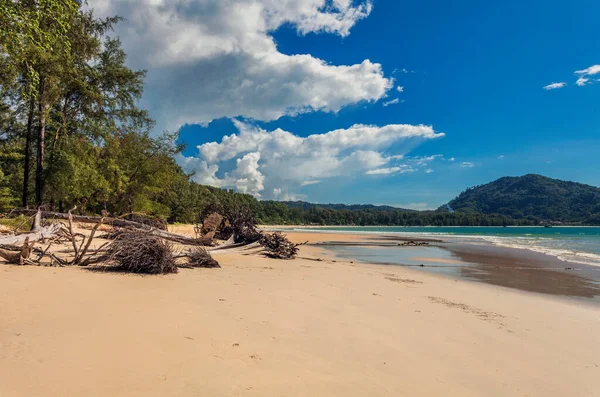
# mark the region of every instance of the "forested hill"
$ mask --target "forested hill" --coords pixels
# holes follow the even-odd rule
[[[559,180],[533,174],[529,174],[521,177],[504,177],[487,184],[470,188],[448,203],[454,211],[465,213],[498,214],[518,219],[524,218],[555,222],[600,224],[600,188],[579,183]]]
[[[362,210],[385,211],[414,211],[416,210],[405,209],[384,205],[358,204],[325,204],[311,203],[303,201],[282,201],[283,204],[292,209],[295,208],[299,208],[305,210],[316,207],[319,207],[332,210],[346,210],[353,211]]]

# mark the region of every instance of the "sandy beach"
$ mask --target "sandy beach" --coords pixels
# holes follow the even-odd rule
[[[139,396],[458,396],[600,396],[600,307],[574,300],[423,272],[403,267],[368,264],[337,258],[321,247],[303,246],[296,261],[278,261],[239,252],[214,255],[222,269],[182,269],[177,275],[147,276],[95,272],[80,268],[52,268],[0,265],[0,397]],[[351,241],[361,237],[306,233],[288,233],[296,242]]]

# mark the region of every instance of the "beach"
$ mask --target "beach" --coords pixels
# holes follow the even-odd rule
[[[312,244],[301,247],[299,257],[288,262],[240,252],[215,254],[221,269],[181,269],[177,275],[149,276],[94,272],[83,268],[60,268],[0,265],[0,397],[41,396],[319,396],[598,396],[600,388],[600,306],[559,295],[537,293],[406,267],[365,263],[340,256],[316,243],[329,241],[360,242],[365,236],[295,232],[287,234],[292,240]],[[179,226],[178,232],[191,230]]]

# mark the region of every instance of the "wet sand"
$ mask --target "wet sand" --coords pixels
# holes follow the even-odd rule
[[[279,261],[242,253],[219,253],[220,269],[182,269],[178,275],[150,276],[92,272],[81,268],[48,268],[0,265],[0,397],[105,397],[285,396],[306,397],[318,396],[351,397],[378,396],[436,397],[525,396],[534,397],[597,396],[600,389],[600,308],[568,300],[394,266],[366,264],[334,257],[322,247],[302,246],[298,260]],[[297,233],[289,236],[297,242],[330,241],[340,236]]]
[[[490,245],[446,242],[440,239],[421,237],[379,236],[353,234],[348,235],[335,234],[331,240],[315,242],[318,246],[329,249],[334,253],[347,259],[353,257],[363,262],[419,268],[426,271],[461,277],[465,279],[532,292],[575,298],[583,298],[596,304],[600,304],[600,267],[566,262],[552,256],[536,252]],[[408,241],[428,244],[420,247],[401,246]],[[447,251],[448,255],[440,254],[440,250]]]

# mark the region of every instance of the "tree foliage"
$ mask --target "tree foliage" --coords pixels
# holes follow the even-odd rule
[[[600,189],[593,186],[572,182],[553,179],[539,175],[530,174],[520,177],[504,177],[488,184],[474,187],[467,190],[449,203],[450,207],[457,211],[472,214],[498,214],[518,219],[526,218],[541,221],[553,221],[567,223],[577,222],[598,224],[595,220],[600,212]]]

